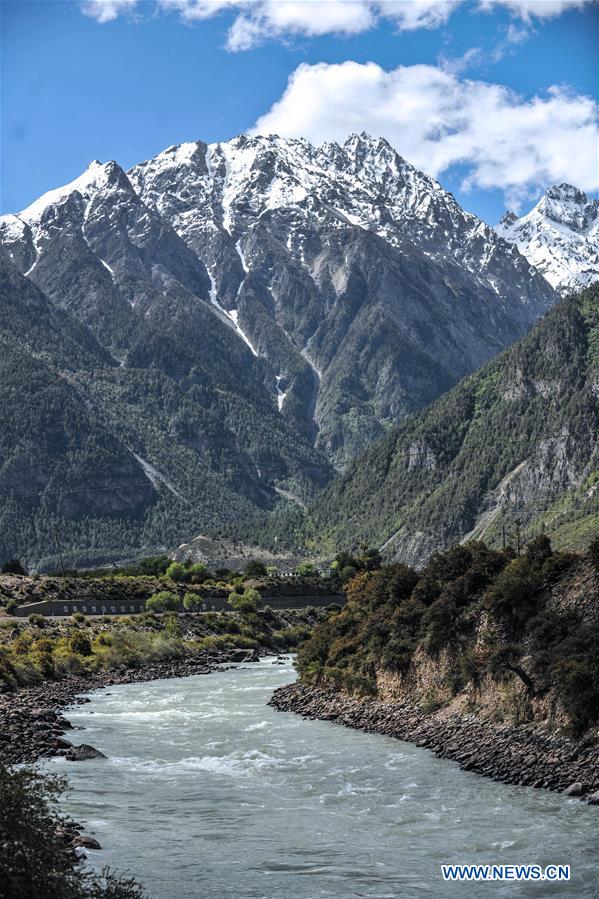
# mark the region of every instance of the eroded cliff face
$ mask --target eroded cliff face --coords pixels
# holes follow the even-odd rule
[[[376,697],[384,703],[410,702],[425,711],[436,712],[441,718],[459,714],[472,714],[494,723],[503,722],[514,725],[529,723],[547,732],[559,731],[568,727],[570,717],[567,705],[554,686],[547,688],[542,673],[533,673],[539,662],[535,657],[537,650],[530,639],[524,640],[519,666],[525,674],[532,672],[533,690],[517,674],[508,672],[500,682],[486,672],[469,679],[492,649],[500,646],[508,640],[504,629],[486,611],[479,611],[470,645],[463,653],[445,647],[433,656],[420,645],[415,651],[408,671],[404,673],[389,670],[380,665],[376,669]],[[563,621],[576,620],[579,624],[592,626],[599,623],[599,575],[592,565],[581,561],[560,577],[557,583],[546,585],[545,614],[559,616]]]

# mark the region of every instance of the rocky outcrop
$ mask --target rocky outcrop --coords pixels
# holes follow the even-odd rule
[[[594,804],[599,804],[599,747],[580,744],[560,736],[545,734],[528,725],[515,727],[484,722],[472,715],[446,714],[442,712],[428,714],[408,702],[385,703],[375,700],[354,698],[337,692],[296,683],[277,689],[269,703],[280,711],[293,712],[307,718],[324,720],[372,733],[394,737],[430,750],[439,757],[457,762],[462,769],[486,776],[505,783],[544,788],[587,799]]]

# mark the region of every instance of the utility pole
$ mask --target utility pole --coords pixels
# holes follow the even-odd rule
[[[64,568],[63,561],[62,552],[57,530],[56,528],[53,528],[53,532],[54,538],[59,555],[61,572],[62,577],[64,577]]]
[[[521,523],[521,519],[518,517],[515,521],[516,525],[517,547],[517,556],[520,557],[521,549],[520,527]]]
[[[506,547],[506,536],[505,523],[503,523],[502,526],[502,541],[503,551],[505,551]]]

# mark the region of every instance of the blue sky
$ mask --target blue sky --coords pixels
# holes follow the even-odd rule
[[[381,6],[372,0],[303,4],[246,3],[203,0],[87,0],[87,4],[57,0],[3,0],[2,11],[2,212],[16,212],[47,190],[74,179],[94,159],[115,159],[125,168],[179,142],[201,138],[210,143],[256,127],[318,140],[361,129],[383,133],[407,159],[435,175],[466,207],[493,224],[509,204],[525,211],[550,182],[567,179],[590,192],[597,191],[597,114],[599,6],[579,0],[517,0],[419,0],[429,18],[414,21],[417,5]]]

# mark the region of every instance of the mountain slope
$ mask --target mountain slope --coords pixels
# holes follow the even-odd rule
[[[244,135],[222,144],[191,143],[172,147],[127,173],[142,200],[174,228],[205,263],[213,284],[213,299],[237,321],[270,370],[271,385],[281,391],[281,414],[312,439],[341,467],[398,419],[419,408],[526,331],[555,298],[551,290],[524,258],[476,217],[466,213],[437,182],[410,166],[383,140],[354,134],[341,146],[332,142],[315,148],[306,141]]]
[[[158,356],[159,364],[188,370],[191,361],[217,368],[235,392],[260,394],[284,421],[340,467],[403,416],[422,407],[526,331],[556,298],[551,289],[514,247],[461,207],[437,182],[410,166],[385,141],[354,134],[342,146],[244,135],[222,144],[191,143],[171,148],[126,173],[115,163],[94,162],[75,182],[46,194],[18,215],[0,218],[0,236],[12,260],[55,304],[73,313],[128,368]],[[184,359],[175,360],[167,345],[174,330]]]
[[[495,229],[500,236],[516,245],[521,253],[541,272],[553,287],[564,295],[587,287],[599,279],[599,200],[589,200],[583,192],[565,183],[549,188],[536,206],[527,214],[519,218],[512,213],[507,213]]]
[[[23,361],[46,403],[42,382],[52,385],[71,412],[59,422],[57,448],[90,455],[72,487],[118,492],[119,473],[150,491],[129,515],[120,499],[83,522],[84,504],[63,515],[59,477],[46,492],[59,456],[35,456],[41,423],[33,413],[20,419],[18,435],[9,429],[18,397],[11,397],[0,427],[2,439],[23,446],[4,483],[16,495],[31,475],[39,502],[11,514],[21,551],[35,561],[48,553],[47,525],[58,515],[66,547],[81,559],[175,544],[255,514],[310,503],[338,469],[408,414],[423,407],[526,331],[555,300],[554,292],[517,249],[461,207],[439,184],[413,168],[384,141],[354,134],[342,145],[242,136],[224,144],[184,143],[125,173],[116,162],[94,163],[74,182],[45,195],[19,214],[0,217],[0,238],[8,261],[2,270],[2,337],[29,334]],[[99,448],[97,472],[93,470],[93,446],[115,446],[113,471]],[[19,361],[10,355],[10,372]]]
[[[544,527],[563,544],[584,545],[599,528],[599,285],[560,302],[528,336],[464,380],[425,411],[414,416],[367,451],[319,497],[312,510],[315,530],[330,549],[344,548],[361,541],[383,546],[386,554],[403,561],[420,564],[431,551],[468,537],[500,543],[505,525],[509,541],[517,540],[517,520],[532,534]]]
[[[53,305],[28,278],[24,278],[10,261],[0,256],[0,331],[2,382],[0,401],[0,492],[3,502],[0,518],[0,559],[19,554],[31,564],[55,563],[54,528],[58,529],[65,557],[73,563],[98,562],[180,542],[179,538],[277,504],[277,484],[308,497],[331,477],[327,464],[304,439],[289,433],[266,395],[255,395],[246,381],[245,392],[227,386],[231,376],[224,359],[187,358],[185,341],[177,341],[176,332],[197,323],[190,314],[177,319],[177,309],[165,308],[152,333],[151,316],[143,320],[150,333],[135,346],[135,366],[122,366],[71,313]],[[239,346],[225,325],[220,336]]]

